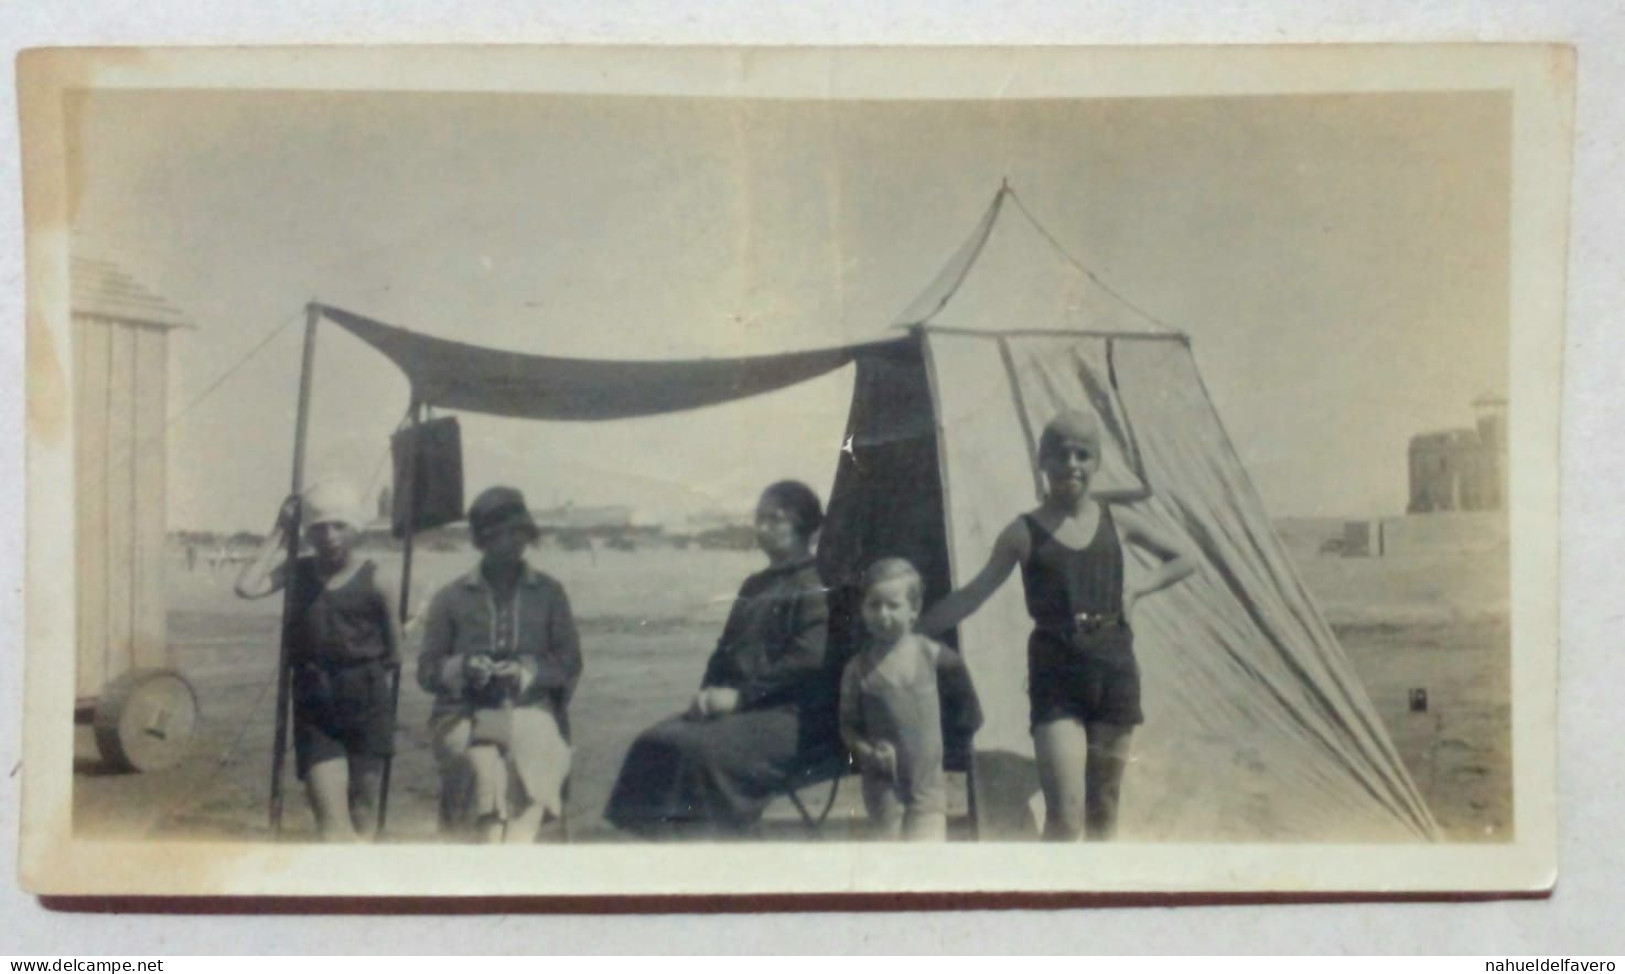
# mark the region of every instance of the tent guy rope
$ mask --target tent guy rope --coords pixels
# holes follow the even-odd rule
[[[1013,187],[1006,187],[1002,192],[1007,192],[1017,208],[1038,233],[1042,235],[1064,260],[1126,308],[1151,323],[1170,331],[1179,331],[1174,326],[1145,310],[1112,287],[1094,271],[1075,257],[1063,246],[1055,235],[1037,219],[1025,205]]]

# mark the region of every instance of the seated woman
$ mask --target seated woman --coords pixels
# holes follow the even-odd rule
[[[546,816],[562,817],[562,788],[571,763],[564,716],[582,670],[579,642],[566,594],[558,582],[526,564],[523,551],[540,534],[518,489],[494,486],[478,495],[469,511],[471,535],[483,558],[475,569],[442,588],[428,610],[417,674],[419,685],[435,696],[431,725],[442,776],[441,825],[444,832],[485,842],[533,842]]]
[[[805,746],[808,728],[833,727],[834,686],[824,667],[828,612],[823,587],[810,548],[824,516],[819,498],[806,484],[786,480],[769,486],[762,495],[755,516],[757,543],[769,559],[769,567],[745,580],[688,711],[647,729],[630,747],[607,807],[606,818],[619,828],[650,836],[746,830],[758,820],[769,798],[783,789]]]

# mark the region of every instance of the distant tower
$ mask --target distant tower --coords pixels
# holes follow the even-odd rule
[[[1477,429],[1481,452],[1482,476],[1482,488],[1487,502],[1483,509],[1500,510],[1506,506],[1508,479],[1507,450],[1506,399],[1493,396],[1484,396],[1474,401],[1473,406],[1477,414]]]
[[[1476,428],[1421,434],[1411,438],[1409,449],[1410,499],[1407,512],[1414,514],[1441,511],[1484,511],[1504,509],[1507,487],[1506,400],[1483,396],[1472,404],[1479,415]]]
[[[393,516],[392,493],[390,486],[386,485],[379,492],[377,503],[377,519],[381,522],[390,522]]]
[[[1461,430],[1421,434],[1412,438],[1409,449],[1411,498],[1408,507],[1408,513],[1427,513],[1462,509],[1472,498],[1467,480],[1476,452],[1476,436],[1470,431]]]

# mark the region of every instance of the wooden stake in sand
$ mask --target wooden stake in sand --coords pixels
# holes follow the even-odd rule
[[[283,586],[283,606],[278,675],[276,725],[271,769],[269,817],[272,834],[280,836],[283,810],[283,768],[286,756],[291,703],[290,635],[294,585]],[[316,331],[320,316],[319,306],[313,302],[307,306],[294,444],[291,498],[301,498],[303,493],[305,453],[313,375]],[[287,532],[287,571],[291,577],[299,552],[302,509],[296,504]]]

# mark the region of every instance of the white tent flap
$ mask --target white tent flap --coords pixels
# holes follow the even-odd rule
[[[1133,621],[1147,723],[1135,733],[1118,834],[1124,839],[1213,841],[1399,841],[1431,838],[1435,826],[1331,631],[1298,578],[1221,426],[1186,344],[1176,336],[985,335],[927,332],[926,349],[941,432],[939,441],[954,584],[963,584],[984,565],[998,531],[1038,499],[1034,435],[1061,408],[1091,409],[1101,417],[1107,440],[1099,490],[1119,492],[1147,486],[1152,495],[1132,501],[1137,512],[1193,551],[1200,570],[1184,583],[1139,603]],[[1014,578],[960,628],[960,642],[982,700],[987,722],[977,738],[976,796],[983,839],[1033,833],[1042,810],[1032,752],[1025,687],[1027,618],[1019,580]],[[1130,585],[1150,565],[1139,553],[1127,564]]]

